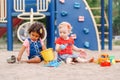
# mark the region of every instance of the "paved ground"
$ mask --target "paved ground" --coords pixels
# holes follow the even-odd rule
[[[2,47],[0,47],[0,79],[3,80],[120,80],[120,63],[118,63],[114,64],[109,67],[102,67],[99,65],[95,63],[81,63],[74,65],[61,64],[60,66],[56,68],[54,67],[45,67],[43,62],[38,64],[34,64],[20,63],[8,64],[5,60],[13,54],[17,56],[18,53],[20,48],[20,45],[18,46],[15,45],[13,51],[8,51],[4,48],[6,48],[6,46]],[[102,53],[107,53],[111,55],[114,55],[116,59],[120,59],[120,46],[113,46],[113,50],[109,51],[110,50],[104,50],[100,52],[96,51],[93,51],[87,50],[88,54],[88,58],[92,57],[92,56],[96,58],[94,59],[97,59],[99,54]],[[24,54],[23,57],[23,59],[26,58],[26,54]]]

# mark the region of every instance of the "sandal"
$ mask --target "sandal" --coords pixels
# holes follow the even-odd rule
[[[10,63],[15,63],[16,61],[16,57],[13,55],[11,55],[11,57],[7,59],[7,62]]]

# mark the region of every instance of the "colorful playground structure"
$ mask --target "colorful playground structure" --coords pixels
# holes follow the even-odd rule
[[[0,0],[0,37],[2,36],[2,33],[7,32],[7,50],[13,51],[13,31],[12,26],[16,26],[17,24],[17,23],[21,25],[18,28],[17,35],[20,41],[23,41],[27,36],[28,38],[27,30],[29,27],[29,25],[35,21],[40,20],[46,18],[46,28],[44,28],[44,29],[46,33],[45,37],[42,39],[44,40],[46,39],[48,48],[54,48],[54,42],[56,37],[58,37],[58,32],[57,28],[58,24],[62,22],[62,21],[66,21],[72,24],[73,30],[71,34],[71,35],[74,34],[78,37],[75,40],[75,45],[82,48],[86,48],[92,50],[99,50],[104,49],[105,30],[104,23],[105,25],[104,18],[105,20],[104,11],[104,0],[101,0],[101,36],[100,36],[98,31],[96,22],[93,14],[92,13],[91,9],[86,0],[44,0]],[[109,50],[112,50],[112,0],[108,0],[108,24],[109,28],[108,33],[109,37],[108,42]],[[25,21],[23,20],[27,20],[27,22],[21,23],[21,21]],[[8,28],[3,30],[2,29],[1,27],[6,28]]]

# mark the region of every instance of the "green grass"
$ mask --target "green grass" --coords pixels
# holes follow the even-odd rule
[[[112,43],[115,45],[120,45],[120,40],[117,40]]]

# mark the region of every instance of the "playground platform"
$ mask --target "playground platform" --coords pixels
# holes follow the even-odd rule
[[[15,44],[14,47],[13,51],[7,51],[6,46],[4,46],[0,45],[0,75],[0,79],[7,80],[119,80],[120,78],[120,63],[117,63],[107,67],[102,67],[99,65],[95,63],[81,63],[74,65],[61,64],[60,66],[56,68],[57,67],[45,67],[43,62],[38,64],[34,64],[20,63],[18,64],[17,62],[13,64],[8,64],[6,61],[7,58],[13,54],[17,56],[18,53],[21,46],[21,44]],[[107,50],[107,49],[100,52],[96,51],[86,50],[88,53],[88,58],[93,57],[91,56],[95,57],[96,60],[98,56],[101,53],[107,53],[111,55],[114,55],[116,59],[120,58],[120,46],[113,46],[113,50]],[[24,60],[26,58],[26,54],[24,54],[23,57]]]

